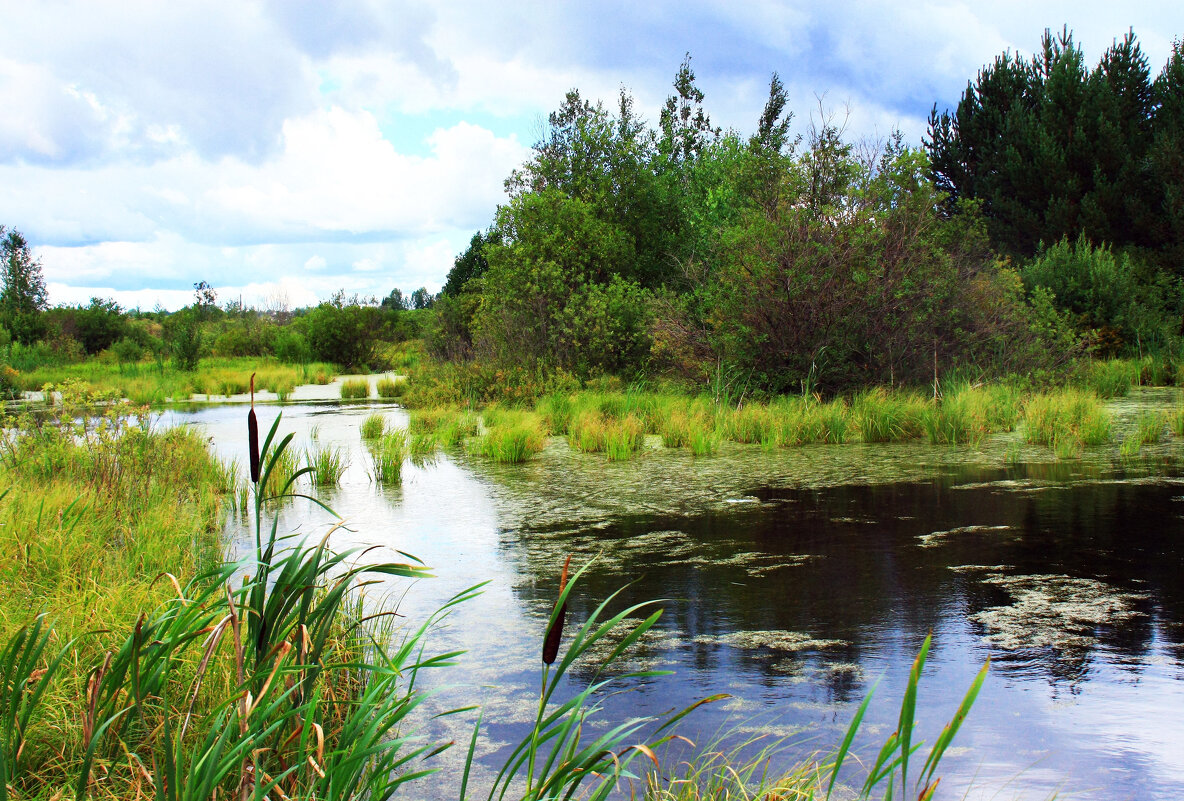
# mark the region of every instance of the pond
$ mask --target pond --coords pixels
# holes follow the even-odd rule
[[[939,798],[1103,798],[1176,799],[1184,796],[1184,474],[1177,465],[1180,443],[1147,446],[1137,461],[1119,459],[1117,445],[1058,463],[1047,449],[1023,446],[1016,434],[1000,435],[977,447],[934,447],[922,443],[820,446],[775,450],[727,444],[707,459],[654,447],[630,462],[607,463],[602,455],[575,453],[557,438],[531,463],[504,466],[456,454],[440,454],[432,464],[406,465],[402,487],[383,490],[372,482],[358,427],[375,410],[404,426],[407,414],[395,406],[302,403],[258,408],[262,429],[282,410],[281,432],[294,432],[297,444],[344,448],[350,463],[339,487],[316,493],[349,523],[333,541],[407,551],[433,567],[436,578],[371,594],[415,623],[463,588],[488,580],[480,598],[457,609],[431,641],[440,650],[466,648],[461,664],[428,679],[441,690],[431,709],[482,703],[486,721],[478,783],[486,780],[535,714],[541,637],[565,555],[594,563],[569,608],[569,621],[579,621],[596,602],[626,584],[624,602],[663,598],[664,615],[633,655],[631,666],[674,671],[673,675],[641,681],[635,692],[604,699],[606,720],[664,712],[720,692],[732,697],[698,709],[679,730],[701,746],[719,736],[732,744],[757,735],[784,739],[772,769],[837,745],[860,700],[879,682],[859,741],[865,757],[892,731],[911,660],[929,631],[934,645],[919,691],[919,734],[931,743],[988,656],[992,664],[982,694],[942,765]],[[167,412],[162,424],[192,424],[207,433],[221,455],[245,461],[245,414],[242,407],[210,406]],[[1164,408],[1180,401],[1175,390],[1145,390],[1113,404],[1119,440],[1139,409]],[[311,504],[297,501],[281,512],[280,530],[322,534],[330,518]],[[425,723],[425,734],[466,744],[472,715]],[[244,523],[232,519],[228,533],[239,548],[254,540]],[[457,770],[462,745],[440,759],[445,772]]]

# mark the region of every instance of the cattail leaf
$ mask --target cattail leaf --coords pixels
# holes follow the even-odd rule
[[[548,665],[552,665],[557,657],[565,621],[566,607],[566,600],[555,614],[553,613],[550,626],[545,637],[542,658],[543,662]],[[562,596],[567,584],[571,556],[568,555],[561,573],[559,595]]]

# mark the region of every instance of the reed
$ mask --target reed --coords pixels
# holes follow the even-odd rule
[[[578,413],[572,420],[568,428],[568,442],[570,447],[581,452],[600,452],[604,450],[607,425],[601,412],[592,410],[586,410]]]
[[[371,388],[369,380],[364,378],[358,379],[348,379],[343,382],[341,388],[341,399],[369,399],[371,392]]]
[[[475,413],[467,411],[461,411],[452,413],[449,418],[434,431],[442,448],[452,449],[464,444],[467,439],[477,435],[480,427],[480,420]]]
[[[1141,445],[1158,443],[1162,440],[1168,421],[1168,414],[1161,412],[1141,411],[1136,417],[1134,430],[1132,436]]]
[[[338,486],[342,476],[348,466],[342,449],[334,447],[323,447],[310,450],[306,456],[306,462],[311,471],[314,482],[317,486],[325,487]]]
[[[749,404],[740,408],[732,410],[723,415],[721,428],[724,438],[739,443],[750,444],[767,442],[772,437],[776,427],[775,417],[770,411],[769,407],[757,404]]]
[[[435,433],[411,434],[408,447],[412,462],[418,467],[433,462],[439,448],[439,443]]]
[[[714,428],[697,427],[691,429],[689,445],[692,454],[697,457],[710,456],[718,449],[719,437]]]
[[[542,396],[534,408],[541,417],[548,431],[554,435],[567,435],[572,418],[576,410],[576,406],[571,395],[564,393],[555,392]]]
[[[408,443],[405,431],[398,430],[388,432],[382,436],[371,450],[372,457],[374,464],[374,473],[375,481],[382,485],[397,485],[401,483],[403,463],[408,454]]]
[[[1184,407],[1179,407],[1168,413],[1168,424],[1173,434],[1178,437],[1184,436]]]
[[[689,447],[691,443],[692,422],[690,416],[681,410],[677,410],[664,417],[660,424],[658,432],[664,447],[671,448],[680,448]]]
[[[385,416],[379,413],[375,413],[368,416],[363,422],[360,427],[361,438],[366,441],[376,440],[382,437],[386,430],[386,423]]]

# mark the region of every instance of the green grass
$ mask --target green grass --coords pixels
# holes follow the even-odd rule
[[[905,441],[919,437],[924,429],[924,421],[929,410],[929,402],[918,394],[903,392],[889,392],[881,387],[861,392],[852,402],[851,417],[862,441],[876,443]]]
[[[632,416],[628,416],[622,419],[615,420],[606,427],[604,442],[604,450],[609,461],[621,461],[630,459],[640,451],[644,444],[645,436],[645,430],[641,420]]]
[[[381,485],[388,486],[399,485],[402,480],[402,469],[404,461],[408,454],[408,444],[406,434],[403,430],[396,430],[385,433],[371,449],[371,453],[374,465],[374,477],[376,482]]]
[[[376,384],[376,389],[378,397],[384,399],[396,399],[402,397],[405,393],[407,386],[407,381],[403,378],[389,378],[385,377],[379,379]]]
[[[1133,360],[1110,359],[1112,360],[1090,362],[1085,366],[1080,382],[1085,389],[1091,390],[1100,398],[1122,397],[1128,394],[1131,386],[1140,384],[1144,367],[1143,361]]]
[[[1037,395],[1028,398],[1024,406],[1024,438],[1029,443],[1047,445],[1054,448],[1059,456],[1079,452],[1081,448],[1102,445],[1110,440],[1111,415],[1094,392],[1071,388],[1066,388],[1057,392]]]
[[[421,433],[411,435],[408,446],[409,453],[413,463],[419,466],[431,463],[435,458],[440,445],[435,433]]]
[[[384,433],[386,429],[386,423],[385,416],[379,413],[375,413],[368,416],[363,422],[360,427],[361,438],[366,441],[379,439]]]
[[[307,466],[311,468],[314,482],[317,486],[326,487],[339,485],[341,477],[348,466],[341,448],[329,447],[311,449],[307,455]]]
[[[525,462],[541,451],[544,444],[544,438],[537,425],[527,422],[506,423],[490,428],[482,436],[470,441],[475,452],[496,462],[510,464]]]
[[[348,379],[343,382],[341,388],[341,399],[369,399],[371,392],[371,388],[369,380],[364,378],[358,379]]]

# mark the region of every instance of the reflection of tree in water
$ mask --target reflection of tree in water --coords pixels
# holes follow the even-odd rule
[[[1042,465],[1032,469],[949,471],[929,482],[845,486],[818,490],[761,489],[747,502],[693,516],[638,515],[590,527],[505,533],[504,552],[521,559],[524,578],[515,592],[545,615],[564,554],[600,555],[569,610],[579,620],[591,599],[601,599],[631,580],[621,602],[668,598],[659,636],[642,644],[638,659],[654,664],[676,661],[697,671],[732,670],[765,687],[794,678],[793,659],[815,668],[812,675],[837,701],[859,695],[865,689],[859,671],[825,666],[858,665],[883,649],[887,632],[916,643],[932,628],[940,649],[942,628],[969,619],[971,630],[988,643],[1001,670],[1043,674],[1052,682],[1073,685],[1087,679],[1098,651],[1136,671],[1157,636],[1181,644],[1184,591],[1177,579],[1184,558],[1179,487],[1164,480],[1129,480],[1073,465]],[[759,644],[727,641],[736,632],[796,632],[818,641],[842,641],[842,649],[816,648],[788,655]]]

